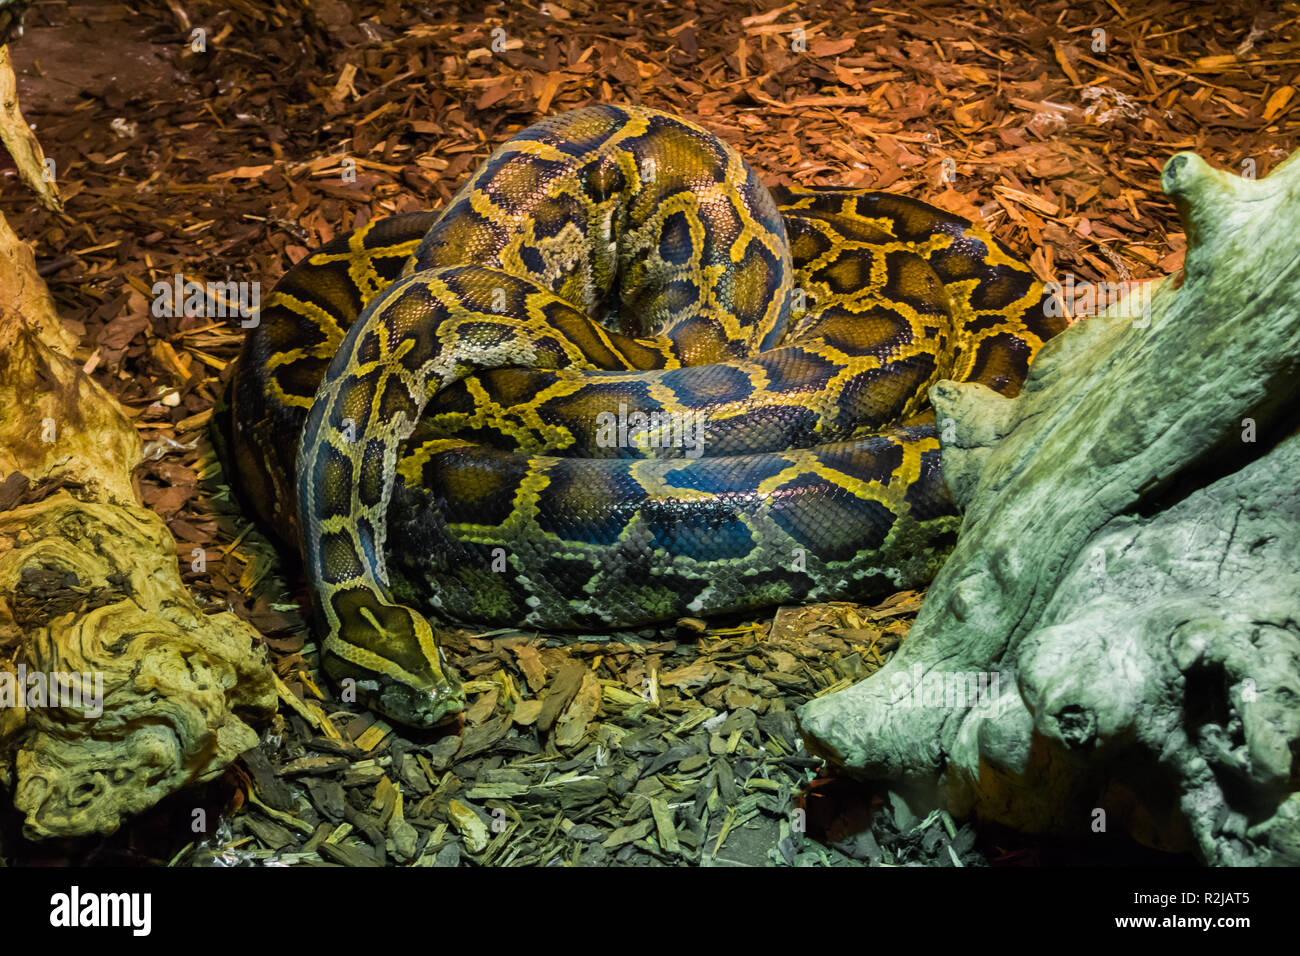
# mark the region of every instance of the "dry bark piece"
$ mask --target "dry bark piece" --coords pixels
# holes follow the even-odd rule
[[[563,748],[572,747],[581,741],[585,735],[589,722],[594,719],[598,711],[602,696],[599,681],[589,669],[584,669],[580,685],[567,708],[557,721],[555,727],[556,743]]]
[[[1210,863],[1300,863],[1300,807],[1296,767],[1300,744],[1300,504],[1296,475],[1300,473],[1300,322],[1300,153],[1257,182],[1214,170],[1193,154],[1178,154],[1164,168],[1163,187],[1175,200],[1188,237],[1185,280],[1179,290],[1164,282],[1144,315],[1123,302],[1104,317],[1073,326],[1039,353],[1021,396],[1006,400],[979,386],[942,383],[931,392],[945,435],[942,467],[966,515],[956,549],[932,586],[910,635],[888,666],[850,689],[808,703],[799,713],[807,744],[858,775],[888,779],[939,778],[951,806],[1034,832],[1057,830],[1087,834],[1106,808],[1129,814],[1129,828],[1153,844],[1175,847],[1185,839]],[[997,674],[999,695],[976,703],[979,676]]]

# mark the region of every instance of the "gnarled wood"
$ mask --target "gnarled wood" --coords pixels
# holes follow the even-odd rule
[[[45,342],[33,329],[43,328],[62,344],[45,322],[29,327],[22,313],[11,308],[0,320],[0,779],[8,784],[33,838],[113,832],[125,816],[146,809],[171,792],[218,775],[237,755],[258,742],[247,720],[275,710],[274,681],[254,631],[230,613],[204,615],[180,580],[174,541],[160,517],[137,503],[130,472],[142,455],[138,435],[115,401],[72,361]],[[12,304],[48,301],[27,252],[0,248],[0,300]],[[0,226],[0,240],[16,241],[6,226]],[[18,299],[20,287],[37,299]]]
[[[1147,841],[1172,847],[1189,841],[1210,863],[1300,862],[1300,492],[1300,415],[1300,159],[1294,157],[1258,183],[1212,169],[1193,154],[1179,154],[1165,166],[1164,189],[1176,202],[1190,241],[1183,285],[1161,284],[1143,315],[1125,316],[1125,304],[1068,330],[1039,353],[1021,396],[1008,401],[979,386],[942,383],[930,392],[942,424],[944,473],[966,513],[956,549],[932,586],[913,630],[890,665],[856,686],[807,704],[799,713],[807,742],[856,774],[888,779],[939,779],[950,806],[1033,831],[1090,832],[1110,809]],[[966,690],[995,674],[998,693],[973,705]]]

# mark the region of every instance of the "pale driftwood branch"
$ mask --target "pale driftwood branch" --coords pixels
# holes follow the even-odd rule
[[[182,787],[210,779],[258,739],[248,720],[269,716],[277,702],[272,676],[254,630],[229,613],[204,615],[180,579],[174,540],[160,518],[137,502],[130,472],[142,456],[138,435],[115,401],[74,362],[41,339],[38,329],[63,345],[57,320],[27,323],[23,312],[11,308],[0,319],[0,779],[8,784],[31,837],[72,836],[115,831],[125,816],[143,810]],[[45,290],[22,249],[0,248],[0,301],[42,303]],[[6,225],[0,225],[0,244],[17,242]]]
[[[1213,170],[1193,154],[1179,154],[1166,167],[1163,186],[1176,202],[1190,241],[1183,285],[1162,284],[1142,316],[1124,305],[1069,329],[1042,351],[1020,396],[1008,401],[979,386],[942,383],[930,393],[942,423],[944,473],[966,513],[956,550],[934,583],[911,633],[890,665],[856,686],[805,705],[799,716],[809,744],[860,776],[939,781],[950,806],[1033,831],[1092,832],[1118,815],[1142,839],[1164,846],[1192,845],[1209,863],[1300,862],[1300,455],[1300,159],[1294,157],[1261,182]],[[1000,696],[986,707],[957,699],[956,691],[997,673]]]
[[[18,103],[17,86],[8,45],[0,45],[0,140],[13,158],[22,181],[35,192],[43,205],[52,212],[60,212],[64,207],[54,177],[46,175],[46,159],[39,142],[21,114]]]

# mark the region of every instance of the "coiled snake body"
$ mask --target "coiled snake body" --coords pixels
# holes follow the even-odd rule
[[[544,120],[500,146],[440,214],[417,213],[380,220],[329,243],[281,278],[245,344],[226,400],[228,463],[258,513],[302,551],[329,675],[354,681],[365,702],[404,724],[430,725],[461,709],[464,694],[444,670],[428,615],[465,622],[605,631],[807,600],[864,599],[930,580],[952,543],[959,521],[941,481],[936,426],[926,390],[939,379],[981,382],[1007,395],[1017,391],[1034,351],[1060,327],[1041,309],[1042,288],[1028,269],[982,229],[912,199],[866,190],[768,191],[732,148],[692,123],[646,108],[599,106]]]

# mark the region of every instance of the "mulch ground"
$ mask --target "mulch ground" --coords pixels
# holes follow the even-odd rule
[[[233,609],[264,634],[282,682],[282,710],[261,745],[210,787],[175,796],[107,841],[30,845],[4,820],[0,862],[579,865],[583,864],[1004,865],[1073,859],[1152,858],[1123,843],[1051,843],[957,824],[942,813],[919,813],[898,795],[833,779],[802,748],[792,714],[801,703],[874,672],[905,637],[921,596],[903,593],[874,608],[830,604],[700,633],[691,621],[664,632],[575,641],[526,632],[455,633],[449,649],[472,694],[462,733],[411,735],[343,705],[315,671],[316,649],[300,615],[301,586],[230,500],[205,429],[243,334],[236,319],[152,315],[155,281],[260,281],[264,290],[311,248],[378,216],[440,206],[500,141],[546,114],[599,101],[643,103],[695,119],[737,146],[769,183],[838,184],[904,192],[985,223],[1047,278],[1118,282],[1178,271],[1186,239],[1158,180],[1164,161],[1185,148],[1239,174],[1263,176],[1298,145],[1299,7],[1180,2],[896,3],[871,8],[812,2],[767,8],[702,0],[675,9],[658,1],[408,4],[370,0],[103,2],[47,0],[34,6],[14,50],[22,107],[54,165],[66,212],[48,214],[8,174],[0,210],[30,243],[89,371],[127,407],[150,451],[138,474],[142,498],[170,523],[183,569],[200,547],[207,566],[185,576],[203,602]],[[211,809],[209,833],[191,832],[195,803]]]

